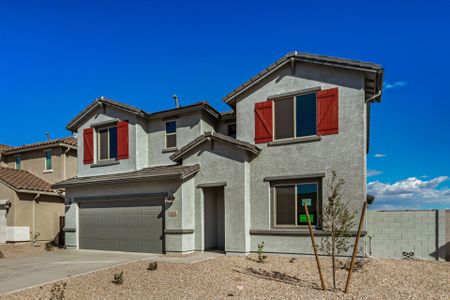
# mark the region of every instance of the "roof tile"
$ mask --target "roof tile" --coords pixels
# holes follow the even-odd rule
[[[51,184],[44,180],[28,172],[28,171],[12,169],[13,168],[0,167],[0,181],[10,186],[16,190],[28,190],[46,192],[53,192],[55,191],[51,188]]]

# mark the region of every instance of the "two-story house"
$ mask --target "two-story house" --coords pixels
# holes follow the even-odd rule
[[[64,198],[63,191],[52,189],[51,184],[76,176],[77,148],[77,139],[69,137],[15,147],[3,145],[0,150],[0,242],[17,242],[28,241],[35,238],[39,241],[52,241],[59,242],[60,226],[60,218],[65,216]]]
[[[381,100],[383,69],[380,65],[345,59],[294,52],[286,55],[226,96],[223,100],[232,108],[232,112],[220,113],[204,102],[165,111],[150,113],[122,103],[103,98],[97,99],[71,121],[66,128],[78,134],[79,155],[77,176],[57,184],[53,187],[66,189],[66,244],[78,248],[167,253],[201,251],[208,249],[221,249],[228,253],[246,253],[257,250],[258,243],[265,241],[265,251],[283,253],[312,253],[303,205],[308,204],[317,235],[321,236],[321,214],[327,191],[326,183],[333,169],[346,183],[342,196],[359,215],[366,196],[366,158],[369,142],[369,115],[371,102]]]

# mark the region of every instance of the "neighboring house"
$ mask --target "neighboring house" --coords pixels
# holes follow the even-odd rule
[[[326,183],[333,169],[346,182],[343,192],[344,200],[348,200],[350,209],[359,215],[366,197],[366,161],[369,142],[369,114],[371,102],[380,101],[384,70],[380,65],[344,59],[294,52],[286,55],[225,97],[224,101],[232,108],[231,112],[221,114],[204,102],[154,113],[149,113],[137,108],[102,97],[97,99],[71,121],[66,128],[78,134],[79,155],[77,177],[53,185],[66,190],[66,245],[78,248],[166,253],[200,251],[208,249],[221,249],[230,254],[256,251],[259,243],[265,241],[265,252],[292,253],[312,253],[302,202],[308,204],[316,234],[321,237],[321,215],[326,196]]]
[[[62,190],[55,190],[50,185],[54,183],[75,176],[76,172],[77,140],[72,137],[58,139],[15,147],[9,146],[2,146],[0,160],[0,211],[0,228],[0,242],[13,242],[28,241],[39,235],[37,239],[43,241],[59,241],[60,227],[60,218],[64,216],[64,196]]]

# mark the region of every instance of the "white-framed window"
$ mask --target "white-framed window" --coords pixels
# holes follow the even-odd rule
[[[52,150],[48,150],[44,151],[44,170],[47,171],[52,171]]]
[[[117,157],[117,125],[101,127],[97,128],[97,160],[100,161],[116,159]]]
[[[303,181],[295,183],[281,183],[273,186],[273,217],[274,221],[273,223],[275,227],[295,227],[307,225],[306,213],[304,209],[304,204],[306,203],[310,217],[311,225],[320,226],[321,206],[321,180],[312,179],[314,180]]]
[[[274,120],[273,124],[274,140],[283,140],[301,137],[317,135],[317,111],[316,92],[291,97],[287,97],[282,99],[274,100],[274,110],[273,112]]]
[[[21,168],[21,157],[22,156],[18,155],[16,156],[15,157],[15,169],[20,170]]]
[[[176,121],[168,121],[166,122],[165,141],[165,147],[166,149],[173,148],[177,147],[177,143],[176,138],[177,140],[176,133]]]

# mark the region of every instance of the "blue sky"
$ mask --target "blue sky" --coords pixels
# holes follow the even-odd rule
[[[1,116],[0,143],[16,145],[43,140],[47,131],[55,138],[70,134],[64,129],[68,121],[95,98],[102,95],[134,105],[151,112],[173,107],[172,95],[176,93],[183,105],[206,99],[221,111],[229,109],[220,101],[223,96],[287,52],[295,50],[380,63],[385,67],[385,87],[382,104],[373,105],[371,125],[371,147],[368,162],[369,174],[369,191],[377,195],[376,208],[450,208],[450,99],[448,91],[450,62],[450,4],[445,1],[378,1],[368,4],[362,1],[204,1],[121,1],[1,1],[0,6],[0,105],[9,112]]]

